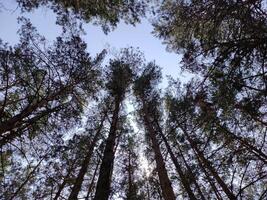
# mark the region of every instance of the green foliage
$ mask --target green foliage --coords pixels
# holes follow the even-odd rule
[[[90,0],[17,0],[18,3],[22,10],[23,11],[31,11],[39,7],[44,6],[51,8],[53,11],[59,15],[58,23],[67,23],[63,21],[69,20],[69,17],[74,15],[77,19],[81,19],[87,22],[93,21],[93,23],[100,25],[103,29],[105,33],[116,27],[118,23],[122,20],[128,23],[133,25],[139,22],[144,15],[149,1],[143,0],[136,0],[130,1],[116,0],[108,1],[102,0],[98,1]]]

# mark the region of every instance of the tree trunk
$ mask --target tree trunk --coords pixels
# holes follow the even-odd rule
[[[10,198],[9,200],[11,200],[15,199],[15,198],[20,192],[23,188],[28,182],[32,177],[40,165],[44,159],[46,157],[43,157],[33,169],[28,175],[26,178],[26,179],[13,194]]]
[[[265,163],[267,163],[267,155],[261,151],[262,150],[256,148],[256,147],[252,145],[243,138],[238,136],[237,136],[226,128],[222,126],[219,123],[218,126],[224,130],[228,135],[230,137],[240,142],[241,145],[245,147],[252,153],[262,161]]]
[[[85,198],[85,200],[89,200],[89,196],[91,193],[92,192],[95,179],[97,172],[100,162],[101,158],[98,158],[95,170],[94,171],[92,179],[88,188],[88,190],[87,194]]]
[[[132,173],[131,158],[131,153],[129,149],[128,154],[128,164],[127,168],[128,178],[128,192],[127,199],[129,200],[133,199],[134,192],[133,188],[132,177]]]
[[[146,112],[144,117],[145,125],[146,126],[148,130],[148,134],[150,139],[152,143],[152,148],[154,152],[155,156],[156,164],[156,169],[159,177],[160,185],[162,190],[163,198],[166,200],[174,200],[176,199],[174,194],[172,186],[168,176],[166,168],[163,157],[160,150],[160,147],[157,140],[155,131],[154,130],[151,124],[148,119],[148,115]]]
[[[182,184],[184,187],[188,195],[190,200],[197,200],[197,199],[191,189],[190,184],[187,180],[187,179],[184,174],[182,170],[182,168],[175,156],[165,136],[162,131],[160,126],[159,125],[157,121],[156,123],[157,127],[161,137],[162,137],[164,143],[167,148],[168,154],[169,152],[172,161],[176,168],[176,170],[179,175],[181,179]]]
[[[31,115],[40,108],[45,106],[50,102],[54,100],[65,93],[72,90],[73,86],[69,85],[64,87],[58,91],[37,102],[28,104],[20,113],[12,117],[8,120],[1,123],[0,124],[0,135],[3,139],[0,140],[1,146],[5,145],[6,143],[11,141],[17,137],[21,135],[22,134],[18,134],[18,131],[13,130],[22,126],[26,123],[25,127],[31,124],[29,123],[33,123],[38,120],[42,117],[54,112],[59,111],[56,109],[61,107],[57,106],[56,108],[49,110],[51,111],[47,110],[42,112],[38,115],[28,120],[24,120]],[[4,134],[9,131],[10,131],[10,134]]]
[[[187,162],[184,156],[180,147],[179,143],[176,141],[175,143],[177,146],[181,156],[186,167],[188,171],[189,171],[193,178],[194,185],[195,185],[202,200],[206,200],[206,199],[203,194],[199,185],[197,182],[197,181],[193,173],[191,168]]]
[[[59,198],[62,191],[67,183],[67,181],[71,173],[74,168],[75,161],[69,169],[67,174],[65,175],[67,176],[64,176],[63,182],[59,185],[58,190],[54,198],[53,199],[53,200],[57,200]]]
[[[203,154],[198,148],[193,141],[187,132],[187,131],[182,128],[182,129],[188,140],[191,146],[196,153],[197,157],[199,157],[201,162],[203,163],[205,167],[209,170],[212,175],[221,187],[222,189],[230,200],[235,200],[237,199],[235,195],[231,192],[226,184],[221,178],[216,171],[212,166],[208,160],[207,160]]]
[[[117,136],[116,132],[117,130],[117,125],[120,107],[121,100],[120,96],[115,99],[115,108],[113,112],[112,122],[107,140],[102,161],[100,168],[99,177],[97,182],[96,191],[95,195],[94,200],[108,200],[110,194],[111,176],[112,178],[113,165],[115,153],[115,144]]]
[[[18,122],[10,131],[10,133],[6,135],[1,135],[0,146],[1,147],[8,143],[12,141],[16,138],[21,136],[22,135],[24,130],[42,118],[49,115],[50,114],[59,111],[62,107],[63,106],[58,106],[51,109],[46,110],[42,112],[28,120],[26,120],[22,122]],[[12,130],[12,129],[17,128],[18,128],[16,131]]]
[[[101,133],[101,132],[105,118],[104,116],[103,119],[102,118],[101,123],[92,141],[89,146],[89,148],[85,158],[84,159],[81,168],[75,181],[74,185],[70,194],[68,200],[77,200],[78,195],[81,189],[84,178],[85,175],[88,169],[89,164],[94,150],[94,148],[98,140]]]

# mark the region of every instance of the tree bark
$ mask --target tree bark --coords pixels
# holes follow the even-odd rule
[[[193,181],[195,185],[202,200],[206,200],[206,199],[203,194],[199,185],[197,182],[196,178],[194,176],[191,168],[187,162],[184,156],[180,147],[179,143],[176,141],[175,143],[177,146],[181,156],[185,165],[187,169],[193,177]]]
[[[221,178],[216,171],[212,166],[210,162],[207,160],[203,154],[198,148],[185,129],[182,128],[183,131],[187,138],[192,148],[195,152],[200,161],[202,162],[205,167],[209,170],[212,175],[221,187],[224,192],[230,200],[235,200],[237,199],[235,195],[231,192],[226,184]]]
[[[161,137],[162,137],[163,141],[164,142],[168,152],[170,155],[172,161],[175,166],[176,170],[179,175],[181,179],[181,182],[185,189],[188,195],[190,200],[197,200],[197,199],[194,194],[192,190],[191,189],[190,184],[187,180],[182,170],[182,168],[175,156],[167,140],[167,139],[163,133],[160,126],[159,125],[157,121],[156,123],[157,127]]]
[[[165,200],[174,200],[176,199],[174,194],[172,186],[168,176],[166,168],[163,157],[161,153],[160,147],[156,137],[156,134],[153,128],[151,123],[149,122],[147,113],[145,113],[144,119],[145,123],[145,127],[146,126],[148,130],[148,134],[150,139],[152,143],[152,148],[154,152],[155,156],[156,164],[156,168],[158,175],[162,191],[163,197]]]
[[[22,127],[23,125],[27,126],[31,123],[32,123],[38,120],[42,117],[54,112],[58,111],[59,106],[50,110],[46,110],[31,118],[32,119],[24,120],[31,115],[40,108],[44,107],[45,106],[50,102],[54,100],[62,95],[67,92],[72,90],[74,86],[68,85],[50,95],[43,99],[34,103],[30,103],[18,114],[12,117],[8,120],[1,123],[0,124],[0,135],[3,139],[0,140],[0,145],[2,146],[11,141],[22,134],[23,133],[19,134],[18,131],[13,130],[20,127]],[[10,132],[9,134],[5,134],[6,132]]]
[[[115,144],[117,136],[116,132],[117,130],[117,125],[120,107],[121,99],[121,97],[117,97],[115,100],[115,108],[113,112],[112,122],[107,140],[102,161],[100,168],[99,177],[97,183],[95,195],[94,200],[108,200],[110,194],[111,176],[112,178],[113,165],[115,153]]]
[[[71,166],[68,170],[67,174],[64,176],[63,182],[59,185],[58,190],[54,198],[53,199],[53,200],[57,200],[59,198],[62,191],[67,183],[67,181],[73,169],[74,169],[75,161],[74,161]]]
[[[77,200],[78,195],[81,189],[84,178],[85,175],[88,169],[91,158],[96,144],[100,136],[103,125],[105,118],[105,116],[101,121],[101,123],[92,141],[89,146],[88,152],[87,152],[86,156],[83,161],[82,164],[81,168],[75,181],[74,185],[70,194],[68,200]]]
[[[95,179],[97,172],[97,171],[99,168],[99,166],[101,158],[98,158],[95,170],[94,171],[92,179],[88,188],[88,190],[87,194],[85,198],[85,200],[89,200],[89,196],[91,193],[92,192]]]

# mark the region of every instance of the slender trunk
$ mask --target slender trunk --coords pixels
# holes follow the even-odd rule
[[[70,173],[67,173],[69,174],[65,177],[64,178],[63,182],[60,184],[57,192],[54,198],[53,199],[53,200],[57,200],[60,196],[61,193],[65,186],[66,185],[68,176]]]
[[[215,115],[214,119],[217,123],[217,125],[225,131],[228,135],[230,137],[240,142],[240,144],[247,148],[248,150],[265,163],[267,163],[267,155],[264,153],[259,149],[254,146],[248,142],[243,138],[236,135],[230,131],[225,127],[224,127],[219,123],[220,121]],[[212,113],[216,113],[213,107],[205,101],[203,100],[201,100],[202,105],[212,112]],[[235,106],[240,110],[246,112],[249,114],[246,110],[242,109],[242,106]],[[252,114],[251,117],[253,118]]]
[[[99,158],[97,162],[96,168],[95,168],[91,182],[88,188],[88,190],[85,200],[88,200],[89,198],[89,196],[91,193],[92,192],[94,183],[98,168],[99,168],[100,160],[102,159]]]
[[[114,158],[115,154],[115,146],[117,135],[116,133],[117,129],[117,125],[120,107],[121,99],[120,97],[115,99],[115,108],[113,112],[112,122],[107,140],[102,161],[100,168],[99,177],[97,182],[96,191],[95,195],[94,200],[108,200],[110,192],[111,179],[112,175]]]
[[[53,199],[53,200],[57,200],[59,198],[62,191],[67,183],[68,180],[72,171],[73,171],[75,163],[75,161],[74,161],[71,166],[68,170],[67,174],[64,176],[63,182],[59,185],[58,190],[54,198]]]
[[[194,176],[191,168],[187,162],[183,154],[179,144],[180,143],[176,142],[178,149],[185,165],[190,174],[193,176],[193,180],[194,184],[195,185],[202,200],[206,200],[206,199],[203,194],[199,185],[197,182],[196,178]]]
[[[16,138],[21,136],[22,135],[24,130],[28,127],[42,118],[49,115],[50,114],[59,111],[62,107],[63,106],[58,106],[51,109],[46,110],[42,112],[28,120],[26,120],[22,122],[15,124],[17,125],[12,128],[20,128],[15,131],[14,130],[10,130],[10,133],[6,135],[1,135],[0,137],[2,137],[0,141],[0,147],[1,147],[8,143],[12,141]]]
[[[197,200],[197,199],[191,189],[190,184],[187,180],[187,179],[184,174],[182,170],[182,168],[175,156],[167,140],[167,139],[163,133],[158,123],[156,122],[158,128],[158,132],[159,132],[164,142],[168,152],[170,155],[172,161],[176,168],[176,170],[179,175],[181,179],[182,184],[184,187],[188,195],[191,200]]]
[[[86,156],[83,161],[82,164],[81,168],[75,181],[74,185],[70,194],[68,200],[77,200],[78,195],[81,189],[84,178],[85,175],[88,169],[89,164],[94,150],[96,144],[100,136],[103,125],[105,118],[105,116],[101,121],[101,123],[92,141],[89,146],[88,152],[87,152]]]
[[[146,184],[147,198],[147,200],[148,200],[152,199],[150,198],[150,194],[149,181],[147,179]]]
[[[194,142],[189,135],[186,130],[182,129],[188,140],[191,146],[196,153],[196,154],[200,159],[200,160],[204,165],[210,172],[215,179],[221,187],[222,189],[230,200],[235,200],[237,199],[235,195],[231,192],[226,184],[221,178],[216,171],[212,166],[210,162],[207,160],[203,154],[198,148],[195,144]]]
[[[161,153],[160,147],[156,137],[156,134],[151,124],[148,119],[147,113],[145,113],[144,119],[145,123],[145,127],[146,126],[148,130],[148,134],[150,139],[152,143],[152,148],[154,152],[155,156],[156,164],[156,168],[158,175],[162,191],[163,197],[165,200],[174,200],[176,199],[174,194],[172,186],[168,176],[166,168],[163,157]]]
[[[8,120],[0,124],[0,133],[1,135],[6,132],[9,131],[13,130],[13,129],[18,127],[21,122],[27,117],[29,116],[35,111],[39,108],[43,107],[43,106],[47,105],[47,103],[54,100],[69,90],[70,86],[68,88],[67,86],[62,89],[41,100],[34,103],[30,104],[23,109],[20,113],[14,116]]]
[[[207,179],[213,190],[217,199],[219,200],[223,200],[223,199],[220,194],[216,186],[211,178],[208,173],[204,166],[202,164],[199,158],[200,157],[197,157],[198,163],[199,161],[199,166],[200,166],[204,173],[207,178]]]

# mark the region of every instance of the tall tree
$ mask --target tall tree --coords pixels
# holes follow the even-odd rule
[[[202,110],[204,108],[197,103],[199,93],[194,90],[191,82],[184,90],[179,89],[173,93],[169,93],[170,97],[168,97],[167,108],[171,122],[170,124],[173,128],[173,133],[180,137],[181,144],[187,148],[192,149],[187,153],[193,154],[201,170],[204,174],[203,175],[210,184],[217,198],[224,198],[218,189],[218,185],[222,189],[229,199],[237,199],[238,185],[243,183],[235,179],[238,177],[239,172],[236,171],[237,166],[244,170],[241,176],[245,177],[249,177],[253,174],[255,182],[247,183],[251,189],[255,189],[256,185],[254,185],[257,181],[260,185],[267,173],[259,169],[254,169],[250,168],[251,162],[257,163],[260,165],[265,165],[262,159],[246,146],[240,143],[240,141],[229,136],[224,131],[223,127],[218,126],[218,121],[222,122],[224,118],[217,119],[215,116],[221,116],[210,109]],[[245,143],[250,141],[246,138],[243,138]],[[174,93],[176,96],[174,99]],[[263,191],[258,193],[264,193]],[[244,126],[244,131],[246,126]]]
[[[73,121],[77,122],[88,97],[92,97],[98,87],[100,71],[96,68],[102,60],[103,54],[95,60],[92,60],[86,50],[86,45],[79,36],[73,36],[65,38],[58,37],[53,46],[47,49],[42,49],[36,44],[41,44],[45,45],[44,38],[37,34],[35,29],[28,20],[24,20],[24,24],[20,32],[21,36],[20,44],[13,48],[8,48],[6,44],[1,43],[1,49],[0,53],[1,59],[1,81],[3,86],[0,91],[4,98],[0,102],[0,136],[0,145],[2,146],[27,133],[33,138],[43,127],[48,131],[52,131],[54,126],[62,126],[63,121],[67,125],[71,125]],[[54,120],[50,120],[52,116]],[[56,123],[58,121],[62,124]]]
[[[109,98],[113,100],[112,112],[110,128],[106,142],[104,153],[101,165],[94,199],[97,200],[107,200],[109,196],[110,192],[111,179],[112,175],[114,161],[116,140],[118,137],[118,123],[120,115],[121,105],[124,99],[130,85],[136,72],[135,72],[140,62],[139,59],[138,54],[132,52],[132,49],[127,49],[122,52],[121,58],[116,59],[110,61],[109,65],[106,72],[106,77],[107,81],[106,86]]]
[[[101,108],[98,108],[100,112],[100,116],[99,123],[96,127],[94,131],[95,132],[93,137],[92,137],[91,141],[88,141],[88,145],[87,147],[88,149],[82,162],[81,165],[80,169],[74,183],[73,187],[69,196],[69,200],[72,200],[77,199],[79,193],[81,189],[84,178],[85,175],[88,169],[95,147],[96,147],[102,133],[103,133],[103,129],[104,123],[106,119],[107,115],[107,109],[104,107],[103,109],[105,110],[101,111]],[[99,104],[104,104],[104,106],[110,104],[106,101],[104,101]],[[89,130],[92,130],[92,124],[89,125],[91,126]],[[98,121],[98,119],[94,119],[97,121]]]
[[[161,117],[157,109],[157,105],[159,104],[158,98],[159,98],[158,94],[155,90],[155,86],[161,76],[159,69],[155,65],[154,63],[150,63],[146,67],[143,72],[140,76],[135,82],[134,88],[134,92],[137,98],[140,103],[140,115],[146,129],[148,136],[150,139],[155,156],[156,164],[156,168],[159,178],[163,196],[165,200],[174,200],[175,196],[170,180],[168,176],[167,171],[162,154],[160,148],[159,142],[157,137],[158,135],[157,131],[153,125],[153,119]]]

